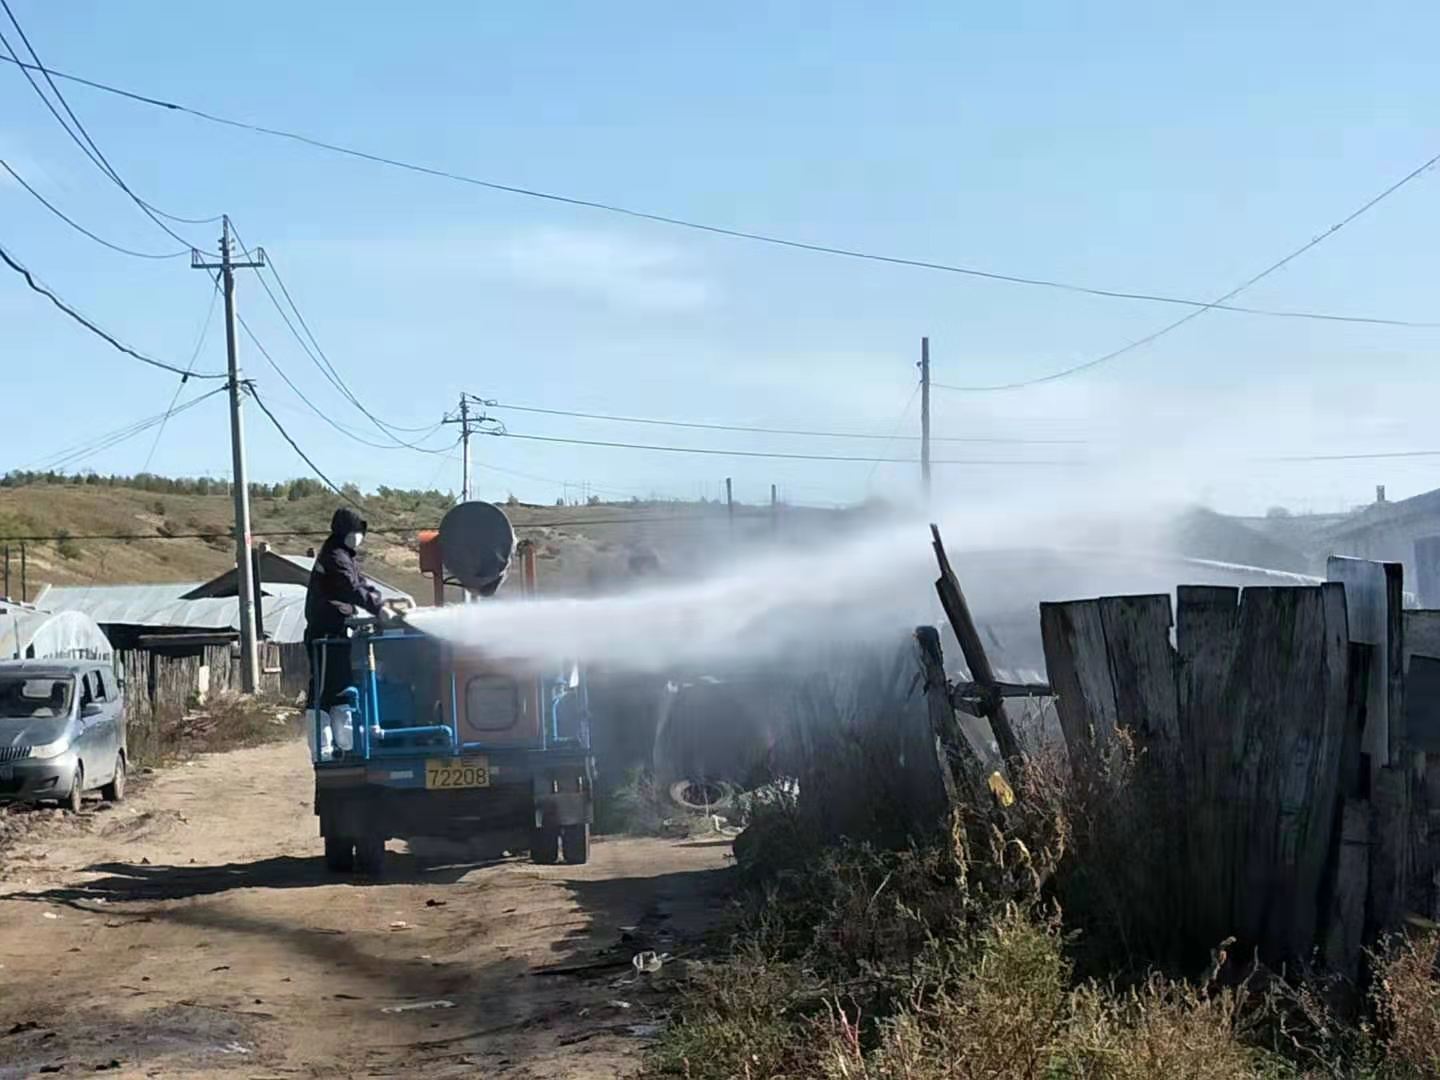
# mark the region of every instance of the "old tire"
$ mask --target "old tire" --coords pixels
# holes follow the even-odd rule
[[[382,877],[384,872],[385,858],[385,841],[383,836],[373,835],[358,839],[355,843],[354,867],[357,872],[374,878]]]
[[[125,798],[127,775],[127,765],[124,752],[119,752],[116,758],[114,775],[110,783],[103,786],[102,791],[102,797],[107,801],[113,803],[123,802]]]
[[[713,813],[731,808],[740,789],[734,783],[722,780],[707,780],[695,778],[686,778],[673,782],[667,789],[668,798],[677,807],[695,813]]]
[[[530,848],[532,862],[541,865],[554,865],[559,861],[560,851],[560,830],[555,828],[537,828],[533,830]]]
[[[354,869],[355,857],[355,843],[347,838],[327,836],[324,839],[325,852],[324,857],[327,869],[333,872],[342,873],[349,873]]]
[[[585,823],[561,827],[561,837],[565,863],[572,865],[582,865],[588,862],[590,850],[590,825]]]
[[[62,803],[63,807],[73,813],[80,813],[83,805],[84,783],[84,772],[83,765],[77,763],[73,777],[71,789],[67,797]]]

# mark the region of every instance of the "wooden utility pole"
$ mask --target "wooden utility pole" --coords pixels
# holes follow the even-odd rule
[[[921,338],[921,358],[919,364],[921,376],[920,388],[921,394],[921,460],[922,488],[925,500],[928,504],[931,490],[931,448],[930,425],[930,371],[929,340],[926,336]]]
[[[192,268],[220,272],[225,314],[231,432],[235,527],[235,555],[239,611],[242,690],[252,695],[258,687],[259,666],[255,616],[255,588],[251,555],[251,525],[241,403],[241,382],[237,351],[235,304],[234,268],[262,268],[266,262],[263,249],[256,249],[254,261],[236,261],[232,258],[230,221],[226,215],[222,220],[219,263],[206,262],[198,250],[192,249]]]
[[[778,516],[778,507],[777,486],[773,482],[770,487],[770,513],[772,534],[778,534],[779,521]]]
[[[730,531],[733,536],[734,530],[734,509],[732,479],[727,476],[725,483],[728,522]]]

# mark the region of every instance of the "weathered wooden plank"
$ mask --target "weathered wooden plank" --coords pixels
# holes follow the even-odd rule
[[[1353,982],[1358,979],[1364,936],[1369,885],[1371,808],[1366,800],[1346,799],[1343,804],[1339,842],[1330,894],[1322,955],[1328,968],[1333,972]]]
[[[1404,915],[1409,865],[1409,814],[1408,769],[1404,767],[1386,767],[1376,770],[1372,778],[1370,852],[1371,859],[1367,933],[1372,937],[1399,926]]]
[[[1056,707],[1073,771],[1080,775],[1091,772],[1113,743],[1118,720],[1117,709],[1102,618],[1098,600],[1040,604],[1042,640],[1050,684],[1057,694]]]
[[[948,559],[938,525],[931,524],[931,531],[940,574],[935,586],[948,620],[955,634],[973,681],[985,690],[988,698],[984,708],[1002,757],[1007,762],[1023,761],[1023,752],[1008,715],[1003,697],[998,693],[998,683],[958,580]]]
[[[1179,773],[1179,726],[1176,687],[1176,655],[1170,643],[1170,629],[1173,623],[1170,596],[1163,594],[1100,598],[1099,607],[1109,660],[1117,723],[1126,727],[1167,779],[1175,780]]]
[[[1403,645],[1392,643],[1402,607],[1398,564],[1385,564],[1363,559],[1333,556],[1327,562],[1327,580],[1343,583],[1346,591],[1349,641],[1374,646],[1375,666],[1370,675],[1362,750],[1368,756],[1372,770],[1391,763],[1391,712],[1392,695],[1391,674],[1398,662],[1392,659],[1395,647],[1401,649],[1399,663],[1403,663]]]
[[[1231,903],[1235,865],[1228,852],[1235,811],[1230,791],[1234,778],[1233,743],[1234,713],[1223,707],[1225,687],[1234,652],[1240,593],[1236,587],[1182,586],[1177,589],[1178,722],[1185,760],[1184,797],[1186,801],[1188,864],[1193,885],[1184,899],[1186,921],[1198,943],[1214,945],[1232,933]]]
[[[1321,884],[1334,830],[1338,766],[1343,742],[1347,662],[1343,595],[1333,585],[1319,588],[1248,588],[1242,594],[1236,648],[1223,703],[1237,718],[1232,742],[1235,758],[1231,796],[1237,813],[1229,837],[1234,872],[1231,910],[1235,933],[1245,942],[1260,945],[1261,955],[1274,964],[1305,959],[1315,941]]]

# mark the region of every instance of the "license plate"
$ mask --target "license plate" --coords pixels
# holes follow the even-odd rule
[[[449,789],[482,788],[490,786],[490,771],[487,757],[460,759],[431,759],[426,762],[425,783],[426,789]]]

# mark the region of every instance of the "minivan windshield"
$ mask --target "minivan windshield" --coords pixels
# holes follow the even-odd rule
[[[68,715],[75,681],[69,676],[59,677],[31,678],[12,676],[0,676],[0,719],[60,718]]]

